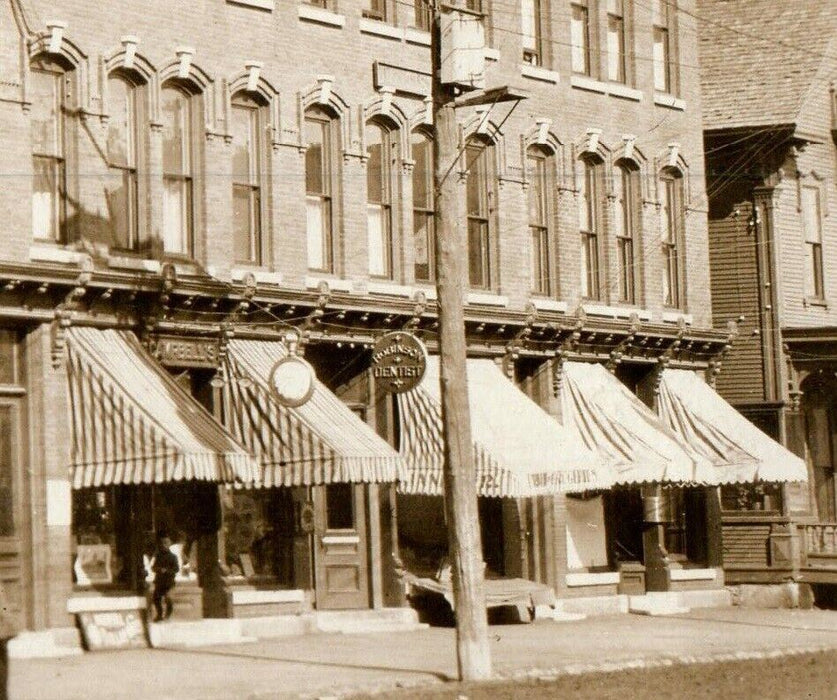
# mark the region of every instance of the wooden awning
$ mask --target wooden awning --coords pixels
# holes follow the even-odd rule
[[[116,484],[146,484],[193,480],[247,484],[259,477],[258,465],[244,448],[147,353],[131,332],[77,327],[67,331],[67,372],[70,398],[72,439],[71,475],[74,488],[98,487]]]
[[[234,339],[230,341],[224,367],[226,381],[224,393],[227,423],[233,433],[256,457],[262,466],[260,483],[265,486],[304,486],[333,483],[392,482],[397,480],[403,460],[394,449],[323,384],[317,380],[311,398],[299,407],[282,406],[269,389],[269,378],[275,363],[288,353],[281,342]]]
[[[480,496],[523,497],[605,488],[613,484],[610,472],[576,435],[566,429],[515,386],[491,359],[468,359],[467,364],[468,386],[477,489]],[[400,423],[400,450],[407,463],[406,477],[398,485],[402,493],[421,495],[438,495],[443,493],[443,450],[439,359],[435,356],[429,358],[427,372],[421,384],[411,391],[398,395]]]

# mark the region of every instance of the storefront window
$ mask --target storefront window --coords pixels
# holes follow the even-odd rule
[[[781,512],[781,487],[777,484],[739,484],[722,486],[721,492],[722,502],[722,509],[727,511],[770,512]]]

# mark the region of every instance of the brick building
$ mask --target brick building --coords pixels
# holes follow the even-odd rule
[[[708,2],[699,3],[699,12],[718,21],[700,26],[700,52],[703,92],[713,310],[717,324],[741,317],[740,335],[717,382],[718,390],[746,416],[808,461],[809,483],[785,487],[726,489],[725,494],[725,567],[728,580],[833,582],[835,504],[833,439],[835,287],[835,241],[837,222],[829,210],[835,200],[837,101],[835,97],[837,13],[832,3]],[[756,22],[759,36],[750,36]]]
[[[444,541],[439,497],[395,494],[400,425],[411,418],[373,387],[369,348],[384,331],[408,328],[436,348],[428,17],[421,8],[404,2],[280,3],[269,0],[119,3],[7,0],[0,5],[0,129],[5,134],[0,212],[5,223],[0,268],[4,436],[2,572],[29,630],[64,628],[98,596],[142,590],[149,537],[163,526],[184,541],[177,614],[192,616],[268,615],[310,607],[379,608],[403,601],[395,565],[420,566]],[[618,488],[575,495],[482,499],[483,535],[495,573],[544,581],[564,598],[619,598],[622,562],[645,563],[656,590],[720,586],[717,485],[727,479],[725,456],[707,478],[696,478],[697,448],[642,406],[632,391],[654,405],[669,372],[713,370],[731,338],[712,327],[695,22],[688,2],[524,2],[486,5],[486,83],[524,85],[532,96],[521,104],[461,110],[462,157],[452,167],[467,207],[467,328],[470,356],[502,360],[505,372],[548,412],[568,423],[571,386],[581,426],[586,403],[600,410],[613,427],[585,440],[624,461]],[[265,371],[294,345],[293,330],[319,378],[314,409],[267,410]],[[584,372],[593,362],[614,371],[596,376],[602,392],[586,398]],[[671,442],[672,456],[654,452],[655,435]],[[660,469],[652,474],[640,457],[642,445]],[[608,393],[618,396],[618,410],[598,407]],[[643,494],[657,513],[643,525]],[[630,447],[615,448],[612,435],[623,435]]]

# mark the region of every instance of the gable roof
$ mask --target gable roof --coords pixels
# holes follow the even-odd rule
[[[698,0],[699,49],[704,129],[711,130],[796,123],[807,91],[825,62],[837,64],[837,2],[827,0]]]

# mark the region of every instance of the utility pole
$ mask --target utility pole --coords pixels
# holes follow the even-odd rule
[[[459,680],[480,680],[492,676],[484,589],[482,548],[479,525],[467,382],[463,287],[468,251],[455,162],[459,156],[458,129],[455,114],[456,87],[441,83],[442,50],[442,14],[439,0],[433,0],[431,45],[432,103],[434,131],[435,253],[439,333],[442,418],[443,424],[445,504],[455,612]]]

